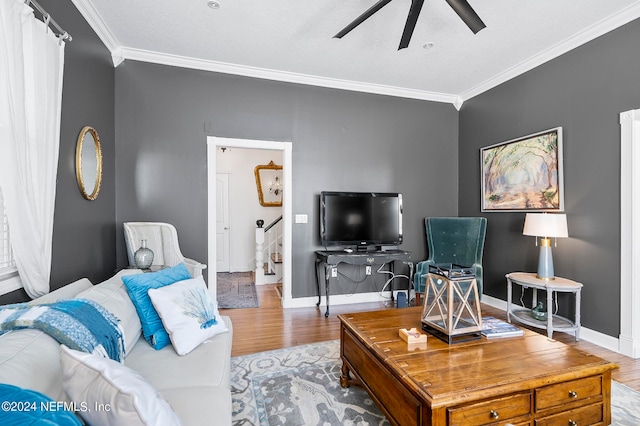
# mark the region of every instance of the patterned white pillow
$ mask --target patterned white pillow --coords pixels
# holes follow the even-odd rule
[[[218,334],[229,331],[228,330],[218,311],[217,305],[211,297],[202,276],[196,278],[180,281],[164,287],[149,290],[148,294],[162,321],[164,327],[168,332],[175,351],[180,355],[186,355],[206,340]]]
[[[137,372],[113,360],[74,350],[61,344],[60,358],[62,369],[63,387],[69,399],[75,403],[80,415],[90,425],[142,425],[175,426],[181,424],[180,420],[169,404],[151,384]]]

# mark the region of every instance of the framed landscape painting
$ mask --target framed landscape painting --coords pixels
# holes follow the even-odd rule
[[[552,129],[486,147],[480,150],[481,163],[482,211],[564,211],[563,167],[562,146],[562,127]]]

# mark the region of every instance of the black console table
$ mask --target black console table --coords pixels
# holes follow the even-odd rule
[[[409,289],[412,282],[413,268],[413,264],[410,259],[411,253],[407,251],[395,250],[368,252],[357,252],[359,251],[347,252],[342,250],[340,251],[316,251],[316,261],[315,265],[316,281],[318,292],[318,301],[317,305],[319,308],[321,301],[321,289],[319,269],[324,264],[324,278],[325,284],[326,306],[325,317],[329,317],[329,302],[331,273],[332,269],[337,267],[340,263],[344,263],[354,265],[379,265],[390,264],[393,272],[393,261],[400,261],[409,267]],[[391,295],[393,300],[393,278],[390,282]]]

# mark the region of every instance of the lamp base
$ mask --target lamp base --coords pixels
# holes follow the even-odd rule
[[[555,279],[554,274],[554,269],[552,255],[552,251],[549,238],[546,238],[541,240],[540,252],[538,265],[537,278],[544,280],[551,280]]]
[[[536,277],[538,279],[546,281],[550,281],[555,280],[555,276],[551,277],[544,277],[537,274]]]

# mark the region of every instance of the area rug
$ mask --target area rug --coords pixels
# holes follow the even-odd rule
[[[388,421],[368,395],[361,387],[353,386],[345,389],[340,386],[341,362],[339,355],[339,341],[335,340],[231,358],[231,372],[234,426],[259,425],[264,426],[287,425],[347,425],[351,426],[388,425]],[[640,393],[614,381],[612,385],[612,425],[625,426],[640,426]]]
[[[233,273],[217,273],[217,292],[218,306],[220,309],[243,308],[255,308],[259,307],[259,303],[255,283],[253,279],[253,272],[237,272]]]

